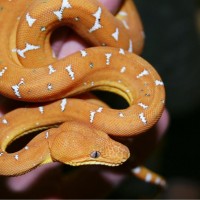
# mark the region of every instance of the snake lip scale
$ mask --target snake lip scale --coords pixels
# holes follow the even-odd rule
[[[165,102],[165,93],[164,84],[153,66],[138,55],[142,52],[144,41],[144,33],[142,24],[136,8],[132,0],[125,0],[117,14],[113,15],[99,2],[95,0],[88,0],[84,5],[78,0],[19,0],[15,1],[1,0],[0,21],[2,28],[0,34],[0,94],[19,101],[36,102],[43,102],[47,104],[32,108],[19,108],[8,113],[0,118],[0,175],[13,176],[28,172],[38,166],[56,161],[75,166],[91,164],[98,164],[112,166],[118,166],[127,160],[130,156],[129,149],[124,145],[114,140],[109,136],[124,137],[132,137],[148,130],[158,121],[163,111]],[[54,30],[63,26],[69,26],[86,41],[91,44],[90,48],[81,50],[60,60],[55,59],[50,43],[50,39]],[[98,98],[89,93],[93,90],[99,90],[111,92],[120,95],[129,103],[129,107],[125,109],[112,109]],[[134,175],[146,181],[161,186],[165,185],[165,179],[141,166],[132,171]],[[41,131],[24,148],[11,154],[6,151],[8,145],[23,135],[29,134],[34,131]]]

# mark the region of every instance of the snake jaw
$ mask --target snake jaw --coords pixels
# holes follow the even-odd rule
[[[89,165],[102,165],[114,167],[118,166],[124,163],[125,161],[123,163],[123,161],[119,163],[112,163],[97,161],[93,160],[93,161],[77,162],[74,162],[64,163],[72,166],[76,166]]]
[[[76,166],[89,165],[102,165],[109,166],[113,167],[121,165],[130,157],[130,153],[129,150],[128,151],[126,147],[125,148],[127,151],[124,152],[123,156],[119,156],[117,159],[117,154],[116,152],[115,156],[112,155],[108,157],[101,155],[100,157],[96,158],[85,158],[74,159],[73,161],[65,162],[64,163],[72,166]],[[116,159],[115,161],[114,158],[116,158]]]

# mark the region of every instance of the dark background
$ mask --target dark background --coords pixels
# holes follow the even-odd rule
[[[200,33],[199,29],[200,23],[200,17],[199,13],[200,7],[200,1],[190,0],[153,0],[149,1],[139,0],[134,0],[137,6],[143,22],[146,36],[146,41],[144,51],[142,56],[154,66],[160,74],[164,81],[166,87],[167,97],[167,108],[170,114],[171,119],[169,128],[161,146],[147,162],[150,167],[158,171],[167,178],[169,185],[167,191],[161,193],[158,198],[200,198]],[[149,188],[144,184],[139,187],[133,180],[129,179],[111,195],[111,198],[130,198],[134,196],[140,199],[141,195],[136,195],[142,191],[149,192]],[[146,197],[152,197],[147,195]]]

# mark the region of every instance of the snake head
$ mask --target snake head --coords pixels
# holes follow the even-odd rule
[[[117,142],[112,139],[105,133],[88,126],[85,124],[74,122],[67,122],[58,128],[57,132],[58,132],[54,138],[50,143],[50,148],[52,159],[70,165],[74,166],[95,164],[111,166],[117,166],[121,164],[127,160],[130,156],[129,149],[125,146]]]

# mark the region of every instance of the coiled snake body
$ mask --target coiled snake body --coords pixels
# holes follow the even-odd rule
[[[2,24],[0,35],[1,50],[0,55],[0,93],[10,98],[22,101],[37,102],[55,101],[46,105],[35,108],[22,108],[11,112],[2,117],[0,123],[0,175],[15,175],[24,173],[42,164],[57,161],[72,165],[93,164],[101,164],[113,166],[121,164],[128,159],[130,153],[127,147],[111,139],[109,135],[124,137],[134,136],[147,130],[155,124],[162,114],[165,98],[165,94],[162,80],[153,67],[147,62],[136,54],[140,54],[142,50],[144,39],[143,29],[136,9],[131,0],[125,0],[119,12],[114,16],[102,5],[97,1],[89,0],[84,5],[77,0],[22,0],[14,1],[2,0],[0,4],[1,8],[0,15],[0,24]],[[94,47],[82,50],[61,60],[56,60],[51,49],[50,42],[51,33],[60,26],[69,26]],[[91,98],[85,99],[78,99],[74,96],[93,90],[106,90],[120,95],[126,99],[130,106],[122,110],[112,109],[99,100]],[[44,130],[23,149],[14,153],[6,153],[6,147],[16,139],[35,130]],[[155,175],[149,181],[161,183]],[[139,176],[141,170],[136,169],[135,174]]]

